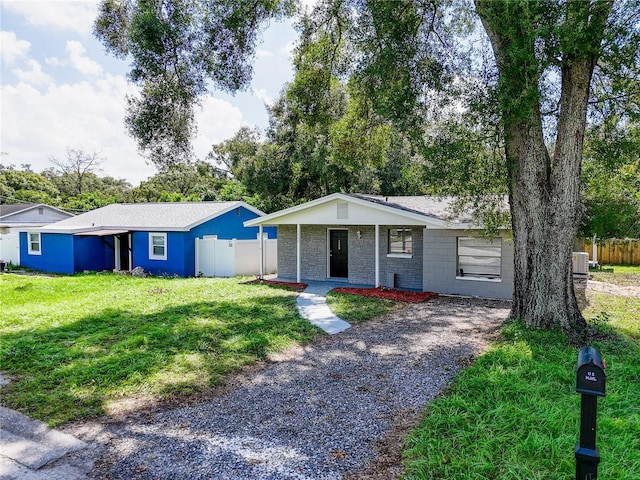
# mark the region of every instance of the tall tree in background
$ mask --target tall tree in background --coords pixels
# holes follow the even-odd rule
[[[72,186],[73,194],[80,195],[84,193],[86,184],[89,176],[100,170],[100,165],[104,160],[99,153],[95,151],[88,153],[80,149],[67,148],[66,153],[66,158],[62,159],[52,156],[48,160],[55,166],[57,175],[62,175],[69,181]]]
[[[404,132],[418,151],[427,152],[430,147],[425,122],[437,121],[439,112],[448,110],[485,111],[500,129],[505,161],[494,172],[504,172],[494,191],[502,184],[509,194],[515,250],[515,280],[512,313],[531,327],[572,329],[582,320],[572,287],[571,252],[581,216],[580,185],[583,144],[589,100],[613,103],[626,95],[625,77],[638,78],[640,49],[639,0],[477,0],[473,3],[442,0],[402,1],[325,0],[300,23],[304,38],[323,48],[308,76],[296,86],[302,88],[295,98],[309,98],[300,104],[307,124],[325,111],[321,107],[330,96],[333,79],[349,79],[350,88],[369,103],[367,110]],[[208,78],[218,87],[232,91],[247,84],[258,29],[267,20],[291,13],[291,3],[286,1],[198,0],[103,0],[95,31],[113,53],[133,58],[131,78],[141,86],[141,98],[130,100],[127,124],[139,143],[159,164],[186,154],[193,129],[193,106],[205,89]],[[469,75],[486,59],[462,55],[468,47],[453,40],[462,25],[476,23],[479,17],[489,38],[494,58],[473,94],[465,96],[457,85],[479,83]],[[331,160],[323,145],[306,142],[323,167]],[[348,130],[335,126],[333,138],[352,144]],[[597,92],[592,88],[593,73],[611,80],[598,83],[609,87]],[[306,130],[291,132],[297,142],[305,142]],[[455,146],[461,135],[452,135],[454,142],[442,143]],[[490,152],[487,144],[481,143],[478,150]],[[426,157],[425,166],[438,160]],[[322,129],[327,124],[320,120],[316,126]]]

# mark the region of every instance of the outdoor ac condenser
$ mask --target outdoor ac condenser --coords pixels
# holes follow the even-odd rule
[[[574,274],[588,274],[589,257],[588,253],[584,252],[572,252],[572,268]]]

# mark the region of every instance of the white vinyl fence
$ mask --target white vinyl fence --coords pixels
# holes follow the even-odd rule
[[[0,234],[0,258],[6,263],[10,262],[15,265],[20,265],[19,235],[19,233],[9,233],[7,234]]]
[[[259,240],[221,240],[207,237],[203,239],[196,239],[195,250],[195,274],[210,277],[229,277],[243,275],[260,275],[260,250]],[[277,272],[277,239],[265,239],[263,244],[264,274]]]

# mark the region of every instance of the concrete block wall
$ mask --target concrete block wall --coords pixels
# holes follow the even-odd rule
[[[348,226],[302,225],[301,230],[302,237],[301,246],[301,279],[323,281],[328,277],[328,258],[327,254],[328,230],[332,228],[348,230],[349,265],[348,282],[354,284],[373,285],[375,280],[375,261],[374,252],[375,248],[374,227],[370,226]],[[296,278],[296,225],[279,225],[278,230],[278,276],[284,278]],[[358,230],[361,234],[358,239]]]
[[[426,229],[424,235],[424,262],[423,267],[424,291],[432,291],[437,293],[476,296],[487,298],[511,298],[513,290],[513,243],[502,234],[502,244],[501,277],[499,282],[468,278],[462,279],[457,278],[457,238],[471,236],[468,232],[460,230],[438,230]]]
[[[327,227],[316,225],[302,225],[301,230],[302,239],[301,244],[301,275],[303,279],[322,281],[327,279]]]
[[[279,225],[277,232],[278,241],[277,250],[278,264],[277,266],[278,276],[282,278],[292,279],[296,279],[296,225]]]
[[[396,288],[423,291],[423,227],[391,226],[380,226],[380,251],[379,255],[380,267],[380,281],[382,285],[392,287],[388,283],[388,278],[390,273],[396,273]],[[388,256],[388,230],[391,228],[411,228],[412,232],[412,242],[413,250],[411,258],[401,258],[392,256]]]
[[[349,283],[356,284],[369,285],[373,286],[375,282],[375,228],[372,226],[353,226],[349,228]],[[358,238],[358,230],[360,233],[360,238]]]

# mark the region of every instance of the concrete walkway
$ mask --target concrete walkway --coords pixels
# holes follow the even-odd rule
[[[72,436],[56,430],[50,429],[45,423],[31,419],[13,410],[0,406],[0,479],[7,480],[69,480],[84,479],[92,464],[84,465],[76,459],[67,461],[69,454],[82,450],[88,447],[86,443]]]
[[[334,334],[342,332],[351,327],[349,323],[336,316],[329,308],[326,301],[326,294],[338,285],[328,282],[307,282],[308,286],[297,298],[297,305],[300,315],[329,334]]]

